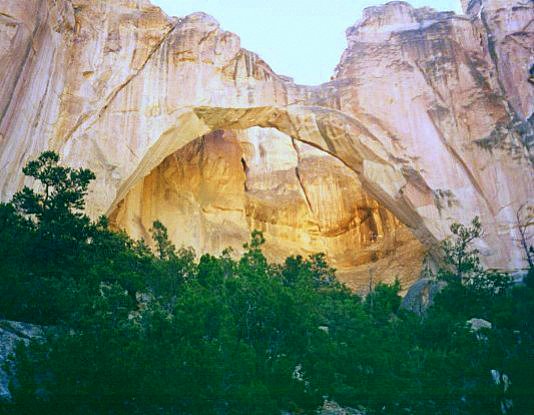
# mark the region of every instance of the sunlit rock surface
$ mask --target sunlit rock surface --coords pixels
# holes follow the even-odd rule
[[[160,220],[167,226],[172,240],[201,252],[220,253],[230,245],[238,254],[253,229],[262,230],[266,239],[265,252],[270,260],[279,261],[291,253],[305,255],[321,252],[326,252],[330,263],[338,269],[338,277],[356,290],[366,290],[370,282],[381,280],[391,282],[397,277],[407,285],[415,279],[426,250],[397,218],[365,193],[356,174],[339,161],[320,150],[296,141],[274,129],[255,127],[244,131],[217,131],[192,142],[170,156],[132,189],[110,217],[114,226],[124,229],[132,236],[149,240],[153,221]]]
[[[347,31],[348,45],[331,81],[317,87],[296,86],[290,78],[275,74],[259,56],[241,48],[238,36],[222,30],[215,19],[200,12],[183,18],[169,18],[158,8],[143,0],[0,0],[0,199],[7,200],[24,184],[21,167],[46,148],[56,149],[68,165],[89,167],[98,174],[87,201],[91,217],[106,213],[137,237],[146,237],[152,219],[159,218],[169,227],[176,245],[192,245],[201,252],[218,252],[228,244],[238,250],[253,227],[266,231],[269,255],[278,261],[289,254],[324,250],[351,284],[362,287],[373,273],[376,279],[415,278],[423,249],[431,249],[447,235],[451,221],[467,222],[478,214],[486,231],[478,244],[487,265],[512,270],[525,265],[516,241],[515,212],[521,204],[532,202],[534,178],[531,159],[533,91],[528,72],[532,65],[533,3],[528,0],[464,0],[465,16],[414,8],[401,1],[366,9],[361,20]]]

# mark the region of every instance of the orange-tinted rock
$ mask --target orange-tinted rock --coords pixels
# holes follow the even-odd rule
[[[171,239],[180,245],[193,247],[197,253],[220,253],[229,246],[238,254],[254,229],[262,230],[266,239],[265,252],[270,261],[282,261],[290,254],[308,255],[319,252],[325,252],[331,264],[337,268],[340,279],[356,289],[366,289],[370,275],[369,264],[373,265],[370,276],[376,280],[392,281],[397,277],[407,286],[416,278],[425,250],[407,228],[363,190],[356,174],[339,161],[308,145],[296,142],[274,129],[251,128],[245,131],[217,131],[194,141],[170,156],[130,191],[111,216],[112,223],[135,237],[150,240],[150,229],[155,220],[160,220],[167,226]]]
[[[516,243],[515,210],[526,202],[532,203],[534,177],[529,146],[532,140],[532,85],[528,81],[528,68],[531,63],[532,3],[527,0],[473,0],[465,6],[469,16],[413,8],[402,1],[367,9],[361,21],[347,31],[348,45],[332,81],[317,87],[296,86],[289,78],[275,74],[260,57],[241,48],[238,36],[222,30],[214,19],[200,12],[183,18],[171,18],[145,0],[29,0],[0,2],[0,61],[8,63],[0,68],[0,199],[7,200],[25,183],[20,168],[47,147],[58,151],[67,164],[90,167],[98,175],[88,197],[89,215],[111,214],[135,236],[144,236],[154,217],[171,224],[176,245],[192,245],[203,251],[215,252],[225,245],[239,246],[253,227],[263,228],[272,241],[268,251],[275,257],[323,248],[342,272],[368,274],[368,260],[383,258],[376,273],[390,278],[418,261],[420,249],[411,249],[410,232],[429,250],[446,236],[451,221],[466,222],[480,215],[486,233],[478,243],[487,265],[512,270],[525,264]],[[370,240],[370,234],[384,235],[384,241],[403,240],[398,244]],[[356,225],[370,209],[373,218]]]

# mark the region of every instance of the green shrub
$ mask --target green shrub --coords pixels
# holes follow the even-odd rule
[[[16,195],[12,203],[0,205],[0,317],[46,325],[47,337],[18,347],[11,369],[12,400],[0,407],[5,413],[52,414],[276,414],[285,409],[296,413],[312,413],[327,399],[355,408],[365,407],[367,414],[501,414],[501,404],[514,401],[509,413],[520,414],[533,413],[534,290],[530,284],[512,287],[507,276],[484,270],[471,244],[482,231],[476,219],[470,226],[453,225],[453,238],[444,243],[445,268],[439,273],[449,284],[437,297],[434,305],[423,317],[400,310],[400,284],[379,284],[364,300],[336,281],[335,272],[321,255],[289,257],[283,264],[269,264],[262,251],[263,235],[255,231],[241,258],[233,259],[228,250],[219,256],[204,255],[197,260],[192,250],[177,250],[168,240],[166,228],[159,221],[152,226],[156,255],[142,242],[110,230],[104,218],[92,223],[83,213],[83,197],[93,175],[86,171],[59,167],[57,155],[46,153],[23,170],[42,183],[42,193],[26,189]],[[471,331],[466,322],[473,317],[487,319],[493,327],[480,335]],[[513,382],[506,391],[492,380],[491,370],[504,374]]]

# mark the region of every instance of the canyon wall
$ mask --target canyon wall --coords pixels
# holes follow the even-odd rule
[[[534,87],[528,80],[533,61],[534,5],[530,0],[464,0],[465,15],[413,8],[403,1],[366,9],[361,20],[347,30],[348,45],[330,82],[314,87],[297,85],[289,78],[277,74],[257,55],[240,47],[239,37],[222,29],[214,18],[201,13],[173,19],[145,0],[0,0],[0,62],[0,112],[0,199],[6,201],[26,183],[20,168],[44,149],[56,149],[66,164],[91,168],[98,176],[88,195],[89,215],[109,214],[116,226],[125,228],[135,237],[147,237],[152,219],[160,218],[169,228],[176,245],[191,245],[200,252],[219,252],[227,245],[239,250],[251,229],[258,228],[266,232],[268,256],[277,261],[290,254],[324,251],[339,269],[341,278],[356,287],[363,286],[372,271],[385,280],[399,276],[407,285],[415,278],[425,250],[431,250],[446,236],[451,221],[467,222],[478,214],[486,231],[478,243],[487,265],[512,271],[525,266],[517,241],[516,210],[534,197],[532,158]]]

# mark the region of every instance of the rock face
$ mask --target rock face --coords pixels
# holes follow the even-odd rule
[[[28,344],[30,340],[42,337],[44,334],[42,327],[26,323],[16,322],[12,321],[0,320],[0,401],[11,399],[11,394],[9,390],[9,383],[10,377],[4,368],[4,364],[8,361],[9,356],[15,352],[17,344],[21,342]]]
[[[105,213],[135,236],[146,236],[152,219],[159,218],[170,227],[176,245],[192,245],[202,252],[217,252],[226,245],[239,249],[251,228],[263,228],[270,243],[268,254],[276,260],[291,254],[324,250],[355,287],[363,284],[371,261],[383,278],[414,275],[401,261],[416,269],[424,249],[431,249],[446,235],[451,221],[467,221],[480,215],[486,234],[478,243],[488,266],[514,270],[525,265],[516,241],[515,212],[522,203],[532,203],[534,178],[530,148],[533,138],[533,85],[528,82],[532,59],[534,4],[528,0],[474,0],[464,3],[464,17],[397,2],[366,9],[362,20],[347,30],[348,43],[332,81],[317,87],[298,86],[286,77],[275,74],[260,57],[241,48],[238,36],[222,30],[214,19],[200,12],[183,18],[171,18],[145,0],[1,0],[0,5],[0,61],[8,63],[0,68],[0,199],[6,200],[25,183],[20,167],[47,147],[59,151],[66,164],[89,167],[98,174],[87,201],[92,217]],[[410,252],[409,262],[400,257]]]
[[[135,237],[150,240],[150,230],[154,220],[160,220],[167,226],[172,240],[201,252],[219,253],[230,245],[238,254],[253,229],[263,230],[266,239],[265,252],[272,261],[282,260],[290,253],[303,255],[324,252],[342,280],[355,289],[366,290],[370,277],[391,282],[396,276],[408,285],[416,278],[425,250],[406,227],[387,210],[366,194],[356,174],[342,163],[324,152],[306,144],[298,142],[274,129],[254,127],[244,131],[220,130],[196,140],[169,156],[155,169],[132,189],[111,215],[112,223]]]
[[[421,278],[410,287],[403,299],[401,304],[401,308],[411,311],[417,314],[422,315],[433,305],[435,298],[446,286],[446,282],[437,280],[432,278]]]

